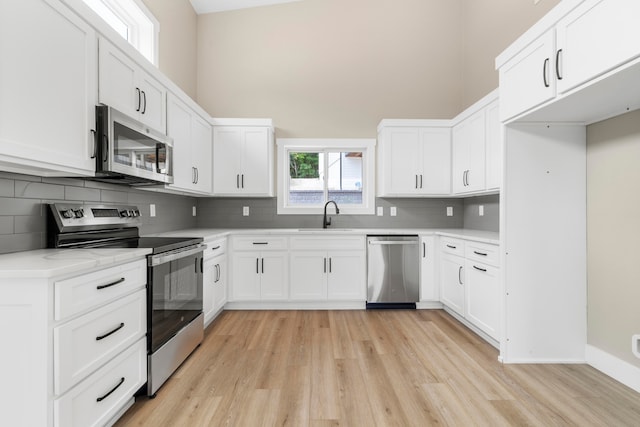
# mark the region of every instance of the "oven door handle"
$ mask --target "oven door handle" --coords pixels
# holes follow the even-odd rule
[[[207,246],[204,244],[199,244],[199,245],[186,248],[182,248],[177,250],[151,256],[148,259],[148,265],[152,267],[169,262],[173,261],[196,254],[203,251]]]

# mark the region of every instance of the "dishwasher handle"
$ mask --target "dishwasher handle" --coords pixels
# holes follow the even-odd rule
[[[368,242],[371,245],[418,245],[418,241],[417,240],[413,241],[375,241],[373,240]]]

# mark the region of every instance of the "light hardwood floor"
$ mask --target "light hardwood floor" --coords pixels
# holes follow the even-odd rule
[[[204,342],[159,391],[155,399],[140,398],[115,426],[125,426],[413,426],[445,425],[462,426],[640,426],[640,395],[587,365],[502,365],[497,360],[497,351],[442,310],[400,311],[226,311],[206,330]]]

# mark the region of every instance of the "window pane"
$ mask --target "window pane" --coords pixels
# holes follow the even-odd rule
[[[352,204],[361,205],[363,202],[362,190],[363,186],[363,152],[332,152],[327,154],[328,160],[328,198],[335,201],[339,204]]]
[[[324,202],[324,189],[322,172],[324,168],[324,154],[316,152],[290,152],[289,157],[289,205],[293,206],[298,205],[322,205]]]
[[[86,4],[90,7],[100,16],[119,34],[126,40],[130,41],[129,38],[129,33],[127,24],[121,19],[110,9],[104,4],[102,0],[84,0]]]

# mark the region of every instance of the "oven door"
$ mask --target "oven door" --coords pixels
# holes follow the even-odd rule
[[[149,280],[148,299],[148,347],[149,353],[153,353],[188,324],[203,311],[203,279],[202,274],[203,252],[205,245],[196,245],[168,252],[154,255],[148,257]]]

